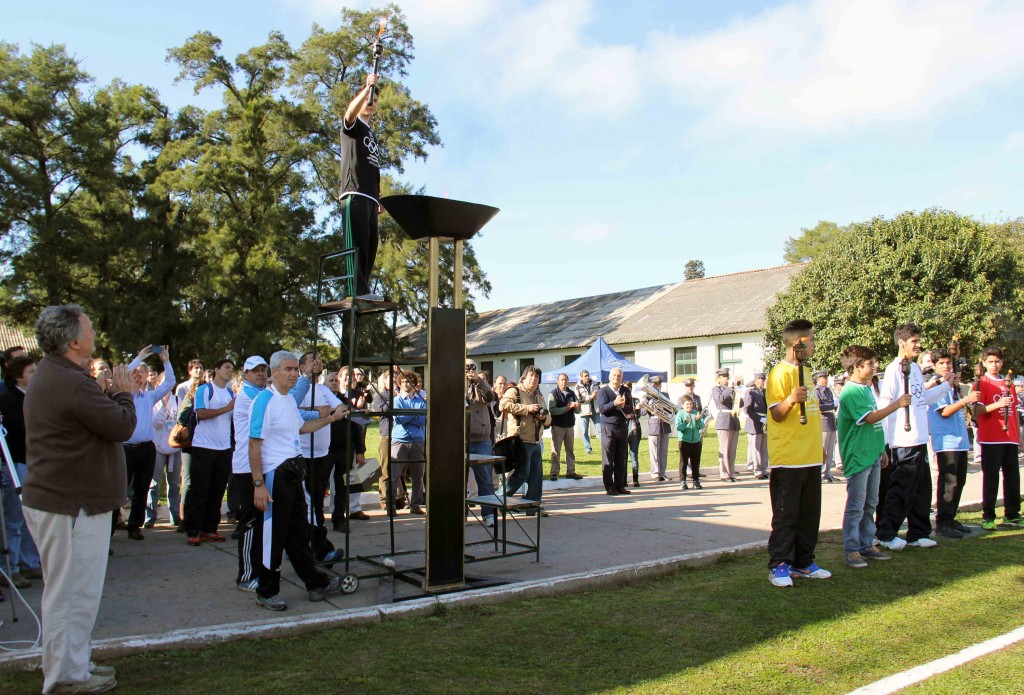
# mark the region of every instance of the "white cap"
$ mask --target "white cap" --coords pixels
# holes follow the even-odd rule
[[[266,361],[262,357],[258,356],[250,356],[245,360],[243,369],[246,371],[250,371],[260,366],[267,366]]]

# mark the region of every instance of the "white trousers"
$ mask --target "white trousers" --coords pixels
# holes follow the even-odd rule
[[[42,664],[44,676],[43,693],[47,693],[59,683],[72,683],[86,681],[90,675],[91,635],[99,609],[107,565],[110,540],[110,512],[88,517],[82,509],[76,517],[37,510],[26,506],[23,513],[39,549],[45,581],[42,599]]]

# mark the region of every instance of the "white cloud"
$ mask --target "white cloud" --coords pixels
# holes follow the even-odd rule
[[[652,37],[652,50],[668,67],[663,76],[682,101],[702,109],[701,129],[719,130],[737,126],[828,131],[878,120],[913,120],[992,81],[1024,69],[1024,53],[1019,48],[1024,22],[1024,5],[993,0],[906,2],[879,0],[814,0],[808,3],[790,4],[739,20],[709,34],[683,38],[666,32]]]
[[[402,0],[399,4],[414,36],[418,40],[457,41],[464,37],[467,31],[477,27],[496,13],[500,6],[497,0]],[[311,19],[330,25],[340,17],[342,4],[334,0],[277,0],[284,6],[306,13]],[[382,8],[389,3],[385,0],[356,0],[345,4],[362,12],[372,7]]]

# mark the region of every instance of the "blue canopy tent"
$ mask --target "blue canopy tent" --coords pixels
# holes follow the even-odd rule
[[[591,379],[603,383],[607,383],[609,379],[609,374],[612,369],[618,368],[622,370],[624,381],[637,381],[644,375],[659,376],[667,380],[667,373],[643,367],[625,359],[608,345],[602,337],[598,337],[592,346],[582,355],[574,361],[560,369],[542,373],[542,383],[555,383],[559,374],[564,373],[568,375],[570,383],[578,382],[581,370],[589,372]]]

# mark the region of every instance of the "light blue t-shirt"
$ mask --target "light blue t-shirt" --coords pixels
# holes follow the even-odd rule
[[[944,417],[940,414],[944,408],[955,403],[958,396],[951,390],[944,394],[939,402],[929,407],[928,412],[928,421],[932,447],[935,452],[950,451],[968,451],[970,447],[966,423],[963,411],[961,410],[948,417]]]

